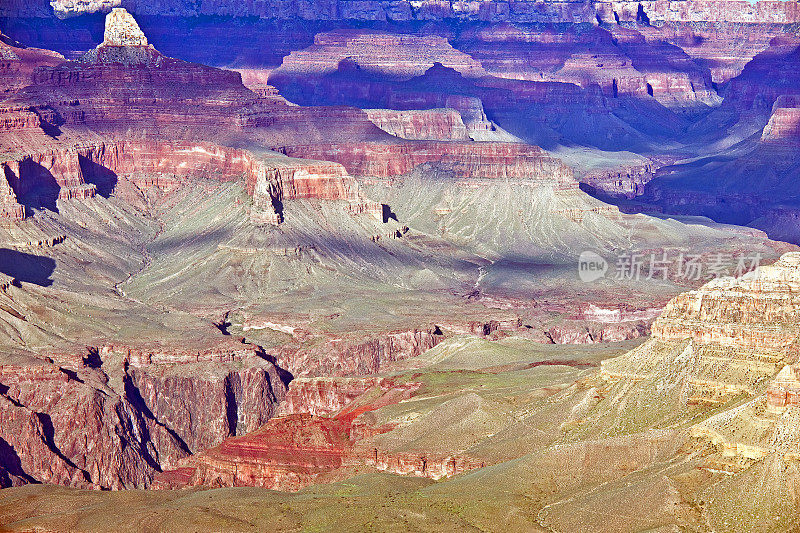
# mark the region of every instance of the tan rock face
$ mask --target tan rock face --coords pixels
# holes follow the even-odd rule
[[[469,140],[469,134],[460,114],[454,109],[419,110],[407,111],[400,111],[380,109],[366,110],[369,120],[386,132],[403,139],[414,140]]]
[[[800,380],[798,379],[797,370],[794,366],[786,365],[781,371],[775,379],[770,385],[766,392],[768,408],[775,412],[784,412],[789,406],[800,406]]]
[[[148,42],[146,37],[139,27],[135,19],[123,8],[115,8],[106,16],[103,46],[147,46]]]
[[[792,95],[783,95],[778,97],[773,107],[772,113],[767,124],[762,133],[762,140],[770,143],[789,144],[795,144],[800,142],[800,96]]]
[[[658,380],[680,390],[679,400],[687,405],[700,404],[720,404],[738,395],[756,396],[761,394],[784,366],[798,360],[797,341],[800,333],[800,253],[789,252],[773,265],[763,266],[739,278],[724,277],[711,281],[699,289],[682,294],[672,299],[652,325],[652,339],[629,354],[602,362],[602,374],[609,380]]]
[[[800,252],[785,253],[774,265],[763,266],[739,278],[726,277],[711,281],[699,289],[682,294],[670,301],[652,326],[653,338],[628,354],[602,362],[602,375],[623,402],[646,402],[651,412],[680,413],[684,416],[708,415],[689,429],[693,443],[708,447],[709,455],[702,467],[715,472],[738,473],[771,454],[779,461],[794,462],[800,437],[797,422],[800,411],[800,384],[797,367],[800,333]]]
[[[689,338],[698,343],[711,344],[735,348],[746,348],[769,352],[785,353],[800,333],[800,253],[787,253],[775,265],[761,267],[756,271],[737,279],[726,277],[708,283],[698,290],[682,294],[672,300],[652,326],[653,337],[660,340],[673,341]]]

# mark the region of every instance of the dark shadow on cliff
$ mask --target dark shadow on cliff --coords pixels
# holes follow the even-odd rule
[[[44,256],[39,256],[5,248],[0,248],[0,272],[10,276],[20,282],[35,284],[44,287],[51,286],[53,282],[50,278],[56,267],[56,262],[52,258]]]
[[[0,488],[6,488],[18,484],[13,481],[18,480],[25,483],[38,483],[40,482],[30,476],[23,470],[20,458],[12,446],[2,438],[0,438]]]
[[[172,438],[175,444],[188,454],[192,453],[185,441],[172,429],[157,419],[146,403],[134,381],[135,377],[127,373],[127,366],[126,373],[123,378],[123,384],[126,398],[133,408],[139,411],[143,417],[148,419],[166,431]],[[141,457],[156,471],[161,472],[162,470],[161,466],[151,454],[149,444],[152,440],[149,430],[144,426],[141,431],[139,442],[133,443],[138,450]]]
[[[78,159],[82,174],[86,182],[96,185],[97,194],[105,198],[110,197],[113,192],[118,180],[116,173],[109,169],[83,156],[78,155]]]
[[[273,364],[275,367],[283,384],[288,388],[289,384],[294,378],[293,374],[289,371],[279,366],[277,359],[275,356],[267,353],[259,346],[256,351],[256,355],[260,357]]]
[[[50,450],[70,467],[80,472],[86,482],[91,484],[92,480],[87,471],[84,470],[77,466],[71,459],[64,455],[55,443],[55,429],[49,414],[43,413],[37,413],[36,416],[40,423],[42,432],[41,439]]]
[[[26,215],[30,215],[36,209],[45,209],[58,213],[57,201],[60,193],[61,187],[50,170],[39,164],[29,159],[25,159],[20,166],[20,175],[16,181],[8,181],[16,186],[14,187],[19,203],[25,207]]]
[[[653,203],[649,203],[642,197],[627,198],[623,197],[612,196],[586,183],[579,183],[580,190],[597,199],[605,203],[616,206],[622,213],[629,214],[644,214],[652,216],[660,216],[663,212],[663,208]]]

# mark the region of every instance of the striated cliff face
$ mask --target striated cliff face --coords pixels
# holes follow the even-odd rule
[[[29,154],[18,160],[6,161],[0,163],[8,187],[7,196],[3,199],[9,204],[18,197],[25,203],[41,207],[54,207],[55,201],[60,200],[91,198],[96,194],[96,186],[86,182],[79,160],[77,152],[54,150],[41,153]]]
[[[381,109],[366,110],[367,115],[374,124],[391,135],[408,140],[470,140],[469,133],[460,113],[452,108],[401,111]]]
[[[107,11],[114,7],[123,6],[138,14],[160,14],[167,13],[182,16],[215,15],[234,16],[254,16],[279,19],[300,18],[310,20],[426,20],[449,19],[490,21],[545,22],[591,22],[597,19],[613,22],[617,19],[628,21],[640,19],[639,10],[641,5],[650,21],[720,21],[741,22],[764,21],[785,23],[797,21],[800,16],[795,3],[769,0],[752,3],[742,0],[656,0],[640,2],[627,0],[586,2],[573,0],[555,1],[543,3],[530,0],[510,3],[493,0],[485,0],[459,4],[444,4],[432,1],[417,3],[406,0],[396,0],[387,2],[344,0],[309,1],[288,4],[272,1],[249,3],[204,0],[196,3],[187,3],[174,0],[157,3],[134,0],[92,0],[85,2],[70,0],[54,0],[49,3],[56,15],[63,18],[91,12]],[[3,13],[33,16],[46,14],[48,9],[44,0],[39,0],[31,3],[12,2]]]
[[[724,277],[710,282],[697,290],[682,294],[671,300],[652,326],[653,338],[627,355],[602,362],[601,374],[611,387],[609,395],[629,403],[652,402],[648,415],[671,416],[665,413],[680,408],[684,416],[697,416],[710,407],[718,408],[710,416],[691,427],[690,434],[696,446],[710,446],[703,469],[736,474],[773,453],[783,461],[794,462],[800,437],[797,426],[800,386],[797,379],[798,343],[800,336],[800,253],[792,252],[783,255],[775,264],[761,267],[739,278]]]
[[[561,30],[551,27],[517,27],[508,23],[468,31],[459,36],[456,45],[479,61],[490,74],[502,78],[542,82],[546,81],[572,83],[585,88],[597,84],[607,98],[614,99],[625,96],[644,98],[652,97],[667,107],[688,107],[719,104],[720,99],[713,88],[710,73],[679,47],[657,39],[659,32],[647,26],[626,29],[615,25],[587,28],[573,25]]]
[[[483,142],[479,143],[441,142],[428,142],[380,144],[376,143],[296,146],[283,147],[279,149],[290,156],[337,161],[356,176],[387,177],[402,175],[425,163],[430,163],[452,172],[455,176],[464,178],[515,179],[541,180],[565,188],[577,187],[571,170],[559,160],[549,156],[540,148],[524,144]]]
[[[800,255],[791,253],[785,255],[774,265],[760,267],[757,271],[739,278],[726,277],[709,282],[699,290],[681,294],[670,301],[652,327],[653,337],[665,341],[678,341],[689,338],[696,343],[779,353],[785,352],[800,333],[797,314],[799,301],[797,294],[800,287]]]
[[[445,338],[437,328],[427,330],[417,330],[394,332],[359,340],[347,340],[339,338],[333,338],[320,346],[308,349],[300,349],[285,345],[277,355],[279,364],[290,371],[293,375],[302,377],[323,376],[373,375],[383,371],[394,362],[414,357],[435,346]]]
[[[155,474],[190,454],[217,444],[226,438],[258,427],[271,417],[286,388],[276,368],[251,348],[229,346],[198,352],[143,351],[139,355],[113,347],[90,351],[84,356],[55,355],[49,359],[17,365],[5,364],[0,367],[0,408],[3,420],[3,445],[9,449],[0,454],[1,466],[7,473],[4,485],[34,482],[58,483],[72,486],[115,489],[149,486]]]
[[[288,75],[319,74],[335,71],[344,60],[354,68],[358,68],[368,72],[398,78],[406,78],[422,74],[437,62],[470,76],[479,76],[486,73],[479,63],[468,55],[453,48],[444,37],[433,35],[399,35],[359,30],[337,30],[332,32],[316,34],[312,47],[293,52],[284,58],[280,68],[274,72],[278,75]]]
[[[781,95],[775,100],[769,120],[762,133],[762,141],[771,143],[795,145],[800,141],[800,95]]]
[[[157,486],[173,488],[189,485],[218,487],[223,486],[253,486],[294,492],[313,483],[335,481],[349,476],[354,468],[366,466],[393,473],[438,479],[485,466],[485,462],[458,454],[429,453],[424,451],[394,452],[383,450],[373,444],[372,437],[392,429],[393,425],[377,426],[363,415],[382,407],[410,398],[419,387],[420,383],[405,383],[384,379],[361,381],[365,388],[339,379],[325,382],[325,402],[332,408],[342,404],[331,417],[310,414],[319,408],[321,396],[311,392],[309,409],[305,412],[297,412],[272,419],[260,429],[243,437],[227,439],[220,445],[182,461],[179,468],[162,473],[157,480]],[[321,392],[322,380],[302,382],[288,397],[308,396],[312,389]],[[333,395],[329,392],[342,386],[343,390]],[[292,409],[301,410],[296,404]]]
[[[179,183],[194,178],[203,177],[223,181],[244,180],[247,190],[254,198],[254,211],[259,219],[267,222],[280,223],[283,214],[274,207],[285,199],[306,198],[357,201],[359,197],[356,183],[340,164],[292,159],[276,154],[255,155],[251,152],[207,143],[140,141],[126,141],[87,143],[38,153],[28,153],[18,159],[0,162],[0,168],[4,173],[6,188],[2,190],[7,220],[20,220],[26,214],[18,199],[26,205],[54,207],[54,201],[93,197],[98,186],[107,193],[113,189],[118,176],[169,176]]]
[[[306,413],[316,416],[333,415],[347,405],[373,387],[380,386],[384,378],[355,377],[314,377],[312,378],[294,378],[290,384],[284,400],[280,405],[278,413],[282,415],[289,415],[299,413]]]

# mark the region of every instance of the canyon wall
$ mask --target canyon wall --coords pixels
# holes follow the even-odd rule
[[[762,141],[771,143],[795,145],[800,141],[800,95],[781,95],[776,100],[772,110],[769,120],[762,133]]]
[[[654,338],[666,341],[682,340],[690,338],[697,343],[771,352],[781,352],[786,350],[800,333],[796,313],[800,307],[797,296],[800,286],[800,257],[796,254],[786,254],[774,265],[759,267],[757,271],[740,278],[726,277],[711,281],[698,290],[684,293],[671,300],[651,327]]]
[[[201,177],[224,181],[243,180],[249,194],[253,195],[255,207],[263,221],[279,223],[282,215],[273,208],[275,204],[285,199],[308,198],[356,201],[358,196],[356,183],[340,164],[315,161],[302,161],[268,153],[259,157],[248,151],[204,143],[142,141],[119,141],[91,143],[38,153],[28,153],[18,159],[0,162],[5,178],[5,189],[0,188],[5,207],[6,220],[20,220],[25,213],[17,198],[26,203],[32,195],[37,197],[49,195],[53,201],[93,197],[99,185],[104,190],[112,190],[118,176],[171,176],[181,181]]]
[[[469,133],[460,113],[451,108],[403,111],[380,109],[366,110],[367,115],[374,124],[391,135],[408,140],[470,140]]]
[[[427,330],[416,330],[393,332],[360,340],[344,340],[340,338],[333,338],[317,347],[303,349],[289,346],[282,347],[277,353],[277,360],[281,367],[288,369],[294,376],[303,377],[363,375],[373,375],[386,370],[393,362],[414,357],[435,346],[444,339],[444,335],[435,327]]]
[[[60,17],[68,17],[89,12],[108,11],[113,7],[122,6],[137,14],[166,14],[183,16],[213,15],[286,19],[299,18],[310,20],[437,20],[441,19],[531,22],[591,22],[598,18],[610,22],[617,20],[641,20],[640,6],[650,21],[701,21],[714,20],[734,22],[764,21],[790,23],[800,19],[796,3],[773,0],[763,0],[753,3],[742,0],[701,0],[599,1],[591,2],[576,0],[537,2],[532,0],[513,2],[486,0],[453,4],[430,0],[416,3],[406,0],[372,1],[340,0],[308,1],[288,3],[275,0],[245,3],[228,0],[208,0],[192,3],[175,0],[156,2],[141,0],[92,0],[85,2],[70,0],[52,0],[49,5],[43,0],[26,3],[13,0],[0,13],[4,15],[44,16],[53,12]]]
[[[278,147],[278,150],[290,156],[335,161],[340,163],[352,174],[357,176],[388,177],[402,175],[425,163],[432,163],[452,172],[456,177],[471,178],[540,180],[564,188],[573,188],[577,186],[571,170],[557,159],[551,157],[538,147],[515,143],[475,142],[469,143],[423,141],[412,143],[374,143],[295,146]]]
[[[5,484],[44,482],[74,486],[112,489],[148,487],[157,473],[192,453],[217,444],[229,436],[243,433],[261,425],[272,416],[286,389],[277,369],[252,348],[230,346],[193,353],[148,352],[147,360],[135,357],[128,351],[115,347],[91,350],[84,356],[54,355],[48,359],[0,366],[0,409],[4,423],[2,463],[7,473]]]
[[[453,48],[445,37],[434,35],[404,35],[358,30],[337,30],[318,34],[314,38],[314,44],[306,49],[294,51],[284,58],[279,70],[284,73],[301,74],[316,74],[335,71],[344,59],[363,71],[385,74],[390,77],[405,78],[420,75],[437,62],[470,76],[479,76],[487,74],[480,63],[468,55]]]
[[[181,466],[158,476],[157,486],[167,488],[190,486],[253,486],[286,491],[295,491],[314,483],[334,481],[348,477],[356,467],[369,467],[393,473],[438,479],[485,466],[486,462],[459,454],[431,453],[423,450],[400,452],[380,449],[373,444],[372,437],[393,429],[393,424],[378,426],[362,416],[383,406],[395,404],[411,397],[419,387],[419,383],[394,382],[390,379],[368,379],[354,389],[353,383],[338,378],[325,381],[326,403],[333,409],[342,404],[331,416],[315,415],[296,405],[291,409],[300,411],[273,418],[258,430],[243,437],[231,438],[216,447],[181,461]],[[320,391],[324,381],[316,380],[297,385],[295,398],[307,396],[311,388]],[[316,392],[311,394],[311,410],[318,408],[320,398]],[[328,403],[334,397],[336,406]]]

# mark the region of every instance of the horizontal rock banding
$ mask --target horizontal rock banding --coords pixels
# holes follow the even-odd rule
[[[463,178],[518,179],[540,180],[566,188],[577,187],[571,170],[558,160],[549,156],[540,148],[524,144],[510,143],[475,142],[470,143],[422,141],[411,143],[377,143],[294,146],[283,147],[278,149],[291,156],[338,161],[353,175],[375,177],[389,177],[402,175],[425,163],[435,163]]]
[[[20,208],[17,197],[26,195],[42,187],[58,189],[58,199],[90,198],[97,192],[94,183],[112,180],[117,176],[133,176],[146,186],[147,179],[137,176],[150,176],[151,182],[158,176],[172,176],[184,181],[190,178],[205,177],[223,181],[243,180],[249,193],[253,195],[256,208],[269,211],[276,200],[303,198],[356,201],[358,197],[357,184],[338,163],[314,161],[300,161],[275,154],[257,157],[252,152],[206,143],[142,141],[117,141],[92,143],[38,153],[28,154],[17,159],[0,162],[5,178],[6,190],[0,187],[7,209],[7,220],[20,220]],[[274,217],[268,220],[279,222]]]
[[[784,2],[776,0],[763,0],[753,3],[743,0],[652,0],[643,2],[627,0],[586,2],[567,0],[542,3],[530,0],[509,3],[496,1],[449,4],[433,1],[414,3],[409,0],[400,0],[388,3],[374,1],[336,0],[312,4],[302,3],[290,4],[274,1],[241,3],[234,0],[191,3],[173,1],[158,3],[136,3],[125,0],[95,0],[79,3],[69,0],[54,0],[50,5],[57,16],[64,18],[88,12],[107,11],[120,5],[134,8],[137,14],[163,15],[165,11],[178,16],[214,15],[276,19],[396,21],[449,19],[483,21],[544,22],[594,22],[599,18],[607,22],[640,20],[640,5],[650,21],[704,21],[792,23],[800,20],[800,13],[795,2]],[[44,3],[13,1],[0,12],[8,16],[44,16],[51,8]]]
[[[166,488],[186,486],[254,486],[287,491],[295,491],[315,482],[330,481],[347,477],[347,468],[366,466],[399,474],[438,479],[485,466],[485,462],[458,454],[451,455],[425,452],[394,452],[379,449],[371,444],[372,437],[392,429],[391,425],[377,427],[361,419],[360,415],[411,397],[420,383],[397,383],[387,379],[368,379],[359,384],[339,377],[332,380],[308,380],[294,387],[296,392],[287,397],[292,403],[310,399],[309,410],[334,409],[338,412],[329,417],[303,412],[299,402],[289,409],[297,412],[272,419],[262,428],[241,438],[231,438],[214,448],[185,460],[178,469],[160,474],[157,485]],[[344,387],[340,392],[333,392],[339,387]],[[319,395],[325,389],[324,397]]]

